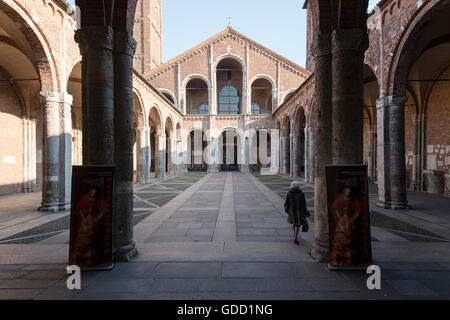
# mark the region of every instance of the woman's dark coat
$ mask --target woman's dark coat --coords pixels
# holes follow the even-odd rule
[[[306,218],[310,216],[309,212],[307,210],[305,197],[303,192],[298,188],[292,188],[288,193],[284,205],[285,212],[288,213],[288,217],[287,221],[291,224],[299,226],[303,225]]]

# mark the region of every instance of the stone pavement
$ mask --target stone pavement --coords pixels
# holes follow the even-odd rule
[[[313,238],[313,222],[309,233],[301,235],[299,247],[291,242],[292,230],[286,221],[286,215],[283,211],[283,199],[268,187],[285,188],[291,179],[276,176],[268,178],[237,172],[197,176],[197,182],[178,189],[178,183],[164,187],[178,190],[171,201],[158,205],[154,199],[166,197],[165,190],[159,190],[147,198],[148,186],[140,186],[135,192],[142,201],[158,207],[135,225],[134,236],[140,255],[130,263],[118,263],[112,271],[82,273],[82,290],[67,290],[65,268],[68,254],[67,237],[63,239],[63,233],[32,244],[0,244],[0,299],[262,299],[450,299],[450,247],[445,233],[425,225],[419,226],[396,212],[380,213],[379,226],[385,237],[378,236],[373,243],[374,263],[381,267],[382,289],[373,291],[366,289],[367,276],[364,271],[329,271],[326,265],[314,262],[308,254]],[[403,232],[415,233],[430,232],[424,239],[437,237],[438,241],[417,241],[413,238],[400,240],[387,237],[392,232],[384,229],[386,225],[397,228],[418,228]],[[444,221],[446,215],[436,215],[438,223]],[[179,178],[192,181],[188,174]]]

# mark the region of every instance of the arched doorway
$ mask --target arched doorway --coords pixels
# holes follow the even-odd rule
[[[220,171],[240,171],[240,163],[241,147],[240,137],[234,129],[228,129],[223,131],[219,139],[219,155]]]
[[[281,141],[281,149],[283,162],[282,163],[282,169],[281,173],[289,175],[291,170],[290,168],[291,166],[291,143],[290,139],[291,131],[291,122],[289,116],[286,116],[283,122],[282,134]]]
[[[254,132],[251,138],[250,159],[250,170],[254,172],[260,172],[262,168],[271,168],[271,137],[268,129],[259,129]]]
[[[149,116],[150,138],[150,177],[153,178],[159,176],[163,176],[164,174],[161,169],[161,155],[160,151],[161,147],[161,117],[159,111],[155,105],[150,109]]]
[[[238,114],[242,113],[243,72],[242,66],[240,62],[233,58],[225,58],[218,63],[216,70],[217,92],[218,99],[217,104],[218,107],[217,114]]]
[[[294,128],[295,132],[293,141],[291,142],[295,144],[295,147],[291,149],[293,149],[294,155],[294,166],[293,168],[294,172],[290,175],[305,178],[305,159],[306,161],[305,152],[305,134],[306,120],[305,113],[303,108],[299,106],[296,111],[294,123]]]
[[[201,130],[197,129],[197,130],[193,129],[189,134],[187,138],[187,157],[188,161],[187,166],[188,171],[193,172],[199,171],[203,172],[207,172],[207,166],[205,157],[204,152],[207,146],[207,142],[205,133]]]

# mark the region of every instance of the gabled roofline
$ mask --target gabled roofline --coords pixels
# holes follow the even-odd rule
[[[261,45],[253,40],[238,32],[230,27],[228,28],[196,46],[188,50],[165,63],[154,69],[144,76],[148,78],[173,64],[196,51],[212,42],[228,34],[232,34],[242,39],[250,44],[255,47],[270,54],[275,58],[281,61],[295,69],[308,75],[312,74],[309,71],[295,63],[267,48]]]

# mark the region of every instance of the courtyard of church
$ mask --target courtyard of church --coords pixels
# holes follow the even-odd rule
[[[216,174],[191,173],[169,178],[146,185],[135,185],[134,202],[134,236],[139,255],[131,262],[118,262],[112,271],[83,271],[81,277],[81,290],[69,290],[66,285],[69,234],[67,214],[36,214],[32,205],[36,194],[6,196],[0,197],[0,299],[232,299],[276,300],[282,299],[450,299],[450,219],[446,213],[450,200],[419,192],[409,194],[412,208],[393,214],[386,210],[375,208],[371,209],[373,261],[381,268],[381,290],[368,290],[366,283],[368,276],[365,271],[330,271],[325,263],[316,263],[308,253],[313,241],[313,218],[309,233],[301,233],[299,246],[292,243],[292,227],[287,223],[283,205],[285,196],[293,179],[279,175],[273,176],[236,172],[225,172]],[[310,184],[302,183],[309,210],[313,213],[313,190]],[[11,208],[8,204],[21,202],[21,206]]]
[[[450,300],[450,65],[450,0],[287,0],[282,2],[229,0],[226,7],[220,1],[117,0],[0,0],[0,300],[314,300],[329,299],[368,300]],[[81,270],[81,287],[75,285]]]

